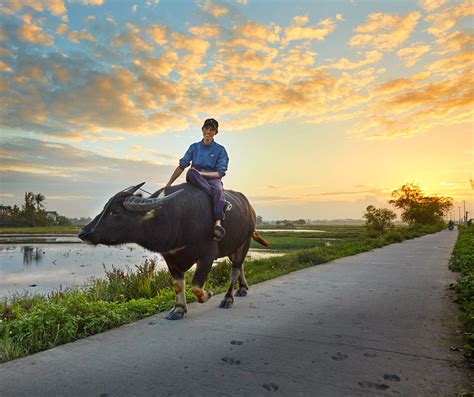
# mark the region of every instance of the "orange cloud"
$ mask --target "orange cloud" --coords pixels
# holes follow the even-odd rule
[[[346,58],[342,58],[335,63],[324,67],[326,68],[333,69],[345,70],[356,69],[375,63],[379,61],[383,58],[383,54],[377,50],[373,50],[365,53],[365,59],[357,62],[350,61]]]
[[[73,3],[77,3],[85,5],[100,6],[104,4],[104,0],[69,0],[69,2]]]
[[[69,31],[68,25],[63,23],[58,26],[56,30],[56,33],[62,35],[67,35],[67,36],[71,42],[76,43],[83,40],[93,42],[95,42],[95,37],[90,33],[86,30],[84,29],[81,31]]]
[[[170,34],[169,29],[166,27],[158,25],[151,25],[147,30],[148,35],[151,37],[154,42],[160,45],[164,45],[167,43],[169,34]]]
[[[26,42],[39,44],[45,46],[49,46],[53,45],[53,37],[45,32],[44,34],[42,27],[33,24],[29,15],[25,15],[23,18],[24,24],[18,28],[18,35],[21,40]]]
[[[204,25],[200,25],[192,26],[192,27],[188,29],[188,31],[196,36],[203,38],[219,38],[221,34],[221,28],[219,25],[215,24],[202,24]]]
[[[278,36],[276,27],[269,27],[261,24],[250,22],[248,22],[238,27],[235,31],[238,35],[241,35],[249,39],[255,39],[263,41],[267,41],[273,43],[279,40],[279,36]]]
[[[13,71],[9,66],[2,61],[0,61],[0,71],[8,73]]]
[[[396,54],[401,57],[404,63],[408,67],[413,67],[422,55],[428,53],[431,49],[430,45],[420,43],[416,43],[408,47],[398,50]]]
[[[432,11],[437,8],[438,8],[447,2],[445,1],[447,0],[421,0],[420,2],[420,6],[425,10],[428,11]]]
[[[472,50],[474,46],[474,39],[473,35],[462,31],[457,31],[443,35],[436,40],[436,44],[441,47],[441,51],[438,53],[443,54],[449,52],[465,50]]]
[[[305,25],[309,20],[308,16],[294,16],[293,19],[292,19],[295,25]]]
[[[114,40],[114,47],[122,47],[126,46],[130,47],[131,52],[135,54],[136,53],[151,52],[156,48],[146,41],[142,36],[140,29],[131,24],[125,24],[129,31],[119,34]]]
[[[387,51],[391,51],[405,42],[414,30],[420,17],[420,12],[412,12],[404,16],[393,15],[391,14],[375,13],[369,14],[367,22],[357,27],[355,31],[359,33],[351,38],[349,45],[355,47],[372,47],[379,50]]]
[[[437,37],[440,37],[444,35],[462,19],[466,17],[471,17],[474,13],[474,8],[470,0],[465,0],[455,5],[447,8],[446,8],[438,12],[435,12],[425,17],[425,21],[432,24],[426,31]]]
[[[38,12],[42,12],[46,10],[57,16],[61,16],[65,15],[67,11],[64,4],[64,0],[6,0],[3,2],[6,8],[3,12],[7,12],[7,10],[12,10],[14,14],[26,7],[30,7]]]
[[[171,50],[166,50],[160,57],[156,58],[147,58],[140,62],[142,66],[148,70],[152,73],[162,76],[168,76],[176,67],[179,61],[179,57],[175,51]]]
[[[203,6],[202,4],[202,8],[205,12],[210,14],[216,18],[218,18],[224,16],[228,14],[230,10],[229,8],[223,5],[216,5],[212,3],[212,0],[205,0]]]
[[[324,40],[328,34],[335,30],[335,24],[331,18],[327,18],[319,22],[316,28],[309,27],[293,26],[288,27],[284,29],[284,33],[283,44],[285,45],[291,41],[300,40]]]

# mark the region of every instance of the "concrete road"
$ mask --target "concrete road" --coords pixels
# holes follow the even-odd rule
[[[446,268],[456,237],[456,232],[443,232],[408,241],[300,271],[251,287],[248,298],[237,298],[233,309],[218,309],[219,295],[206,304],[191,304],[185,321],[166,321],[163,313],[129,325],[0,366],[0,396],[133,396],[137,395],[224,396],[230,395],[263,396],[364,396],[369,395],[448,396],[474,387],[468,384],[468,373],[458,365],[463,356],[450,350],[451,346],[462,346],[463,340],[456,331],[458,310],[446,286],[457,277]]]

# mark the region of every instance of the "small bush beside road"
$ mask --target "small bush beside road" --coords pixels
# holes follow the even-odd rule
[[[465,324],[466,328],[465,334],[466,342],[465,349],[474,354],[474,225],[467,228],[460,226],[458,238],[453,251],[449,266],[451,270],[462,273],[454,287],[458,294],[458,301],[465,313],[460,317],[460,321]]]

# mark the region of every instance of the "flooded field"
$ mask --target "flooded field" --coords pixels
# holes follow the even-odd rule
[[[146,258],[155,259],[159,268],[165,269],[166,265],[161,255],[149,251],[135,244],[129,244],[117,247],[95,246],[83,244],[78,244],[69,236],[62,236],[48,237],[42,236],[49,242],[33,243],[27,243],[13,242],[0,244],[0,297],[11,294],[15,291],[23,291],[47,293],[55,289],[69,287],[75,285],[83,285],[91,277],[102,277],[104,273],[104,266],[109,269],[113,265],[121,269],[132,268],[138,264],[142,264]],[[251,250],[248,256],[254,259],[283,254],[276,252],[270,252],[263,250]],[[67,243],[60,239],[68,239]]]

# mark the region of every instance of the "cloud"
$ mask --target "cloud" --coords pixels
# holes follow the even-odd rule
[[[9,73],[13,71],[9,66],[2,61],[0,61],[0,71],[7,73]]]
[[[299,40],[317,40],[321,41],[325,39],[335,28],[335,23],[330,17],[319,22],[315,28],[311,27],[294,26],[290,26],[284,29],[284,33],[283,44],[285,45],[292,41]]]
[[[211,15],[216,18],[219,18],[224,16],[228,14],[230,11],[229,7],[223,5],[219,5],[213,4],[213,0],[205,0],[201,7],[207,13]]]
[[[68,216],[74,216],[81,215],[92,216],[98,212],[108,198],[116,192],[140,181],[147,181],[150,187],[144,187],[153,191],[164,185],[175,168],[175,165],[167,164],[162,165],[136,159],[124,159],[104,156],[88,151],[78,149],[70,145],[65,144],[11,136],[7,137],[3,136],[0,140],[2,149],[0,156],[2,167],[0,174],[2,181],[2,190],[10,197],[3,197],[9,204],[18,203],[13,197],[22,197],[24,191],[42,192],[49,199],[59,200],[55,205],[57,211]],[[67,194],[64,193],[65,186],[67,186]],[[86,203],[81,198],[88,198]]]
[[[449,33],[440,36],[436,41],[436,44],[442,49],[437,53],[443,55],[449,52],[460,51],[472,51],[474,47],[474,38],[472,34],[461,31],[457,31]]]
[[[12,14],[16,14],[24,8],[29,7],[38,12],[48,11],[52,14],[56,16],[60,17],[65,15],[67,11],[63,0],[6,0],[2,2],[4,5],[4,12],[9,13],[8,10],[12,11]]]
[[[56,33],[60,35],[66,35],[70,41],[74,43],[78,43],[83,40],[91,42],[95,42],[95,38],[91,33],[84,29],[81,31],[69,31],[69,28],[67,24],[64,23],[57,26]]]
[[[346,70],[357,69],[371,64],[376,63],[383,58],[383,53],[375,50],[365,52],[365,59],[357,62],[353,62],[345,58],[340,58],[337,62],[324,67],[325,68],[333,69]]]
[[[464,0],[450,7],[445,8],[437,12],[433,12],[425,17],[425,22],[432,24],[426,31],[437,37],[442,37],[461,20],[474,14],[474,8],[470,0]]]
[[[299,26],[307,24],[309,20],[308,16],[294,16],[292,19],[294,24]]]
[[[387,90],[387,84],[383,92],[391,94],[372,101],[364,121],[357,124],[352,130],[352,134],[360,138],[371,139],[390,139],[404,137],[410,137],[428,131],[438,125],[451,125],[472,120],[474,114],[472,105],[474,101],[471,89],[472,83],[472,76],[466,71],[460,75],[436,82],[422,82],[417,84],[415,80],[407,81],[399,80],[392,84],[392,88],[398,87],[399,89]]]
[[[420,12],[412,12],[403,16],[390,14],[376,13],[369,14],[367,22],[357,27],[355,31],[359,33],[351,38],[349,44],[353,47],[371,47],[381,51],[391,51],[400,45],[408,39],[414,30],[420,17]]]
[[[404,64],[408,67],[413,67],[417,62],[421,56],[425,54],[430,52],[431,46],[427,44],[420,43],[416,43],[408,47],[403,48],[397,51],[397,55],[402,58]]]
[[[264,41],[271,43],[277,42],[279,40],[278,29],[274,26],[267,26],[260,24],[251,22],[247,22],[239,26],[234,32],[238,35],[244,36],[246,39]]]
[[[69,0],[70,3],[76,3],[84,5],[100,6],[103,5],[105,0]]]
[[[167,43],[169,34],[170,34],[169,30],[167,27],[158,25],[152,25],[147,28],[147,32],[154,42],[160,45],[163,45]]]
[[[422,0],[419,2],[421,7],[426,11],[432,11],[446,3],[446,0]]]
[[[134,54],[149,52],[153,51],[155,48],[152,44],[148,43],[143,36],[141,30],[132,24],[128,23],[125,27],[129,30],[120,34],[115,38],[113,43],[115,47],[121,48],[125,47],[129,48],[131,53]]]
[[[39,44],[45,46],[49,46],[53,45],[53,37],[50,35],[44,32],[42,27],[32,23],[32,18],[28,15],[24,15],[23,20],[24,24],[18,28],[18,37],[23,41],[30,43],[34,43]]]
[[[218,38],[220,37],[222,28],[218,25],[216,24],[205,24],[201,25],[196,25],[189,28],[188,31],[194,35],[199,37],[202,38]]]

